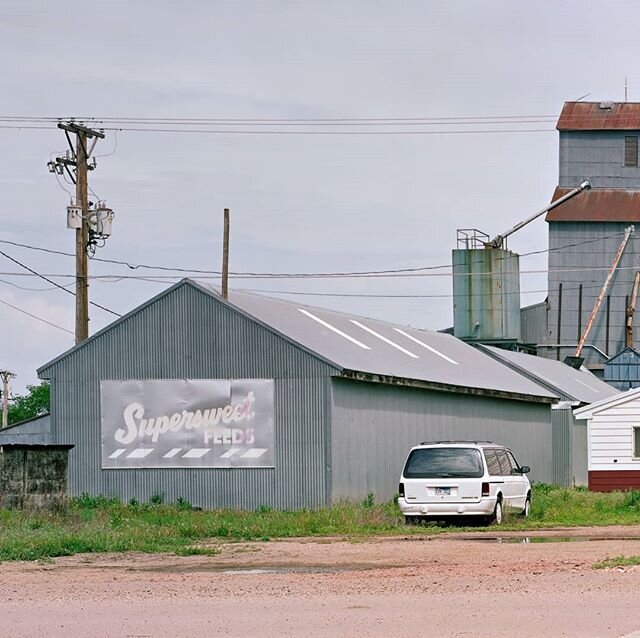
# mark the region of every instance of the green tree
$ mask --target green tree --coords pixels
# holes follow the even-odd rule
[[[48,383],[42,383],[38,385],[31,385],[27,386],[27,393],[23,395],[14,395],[9,399],[8,423],[12,424],[39,416],[49,412],[50,406],[50,387]]]

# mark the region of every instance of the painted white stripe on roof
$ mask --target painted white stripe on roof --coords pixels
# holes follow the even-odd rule
[[[113,459],[117,458],[123,453],[127,450],[125,449],[116,449],[111,455],[110,454],[108,458]]]
[[[351,319],[350,321],[355,325],[359,327],[382,341],[402,352],[408,356],[414,358],[419,358],[418,356],[380,334],[363,324],[356,320]]]
[[[397,332],[410,340],[423,347],[434,354],[455,365],[458,365],[458,362],[452,359],[431,346],[427,344],[399,328],[394,328]]]
[[[224,452],[221,456],[221,458],[229,458],[233,456],[241,450],[238,448],[232,448]]]
[[[187,451],[181,458],[201,458],[210,451],[210,448],[194,448]]]
[[[145,458],[149,454],[154,451],[154,448],[137,448],[127,455],[127,458]]]
[[[253,448],[248,450],[243,454],[241,458],[257,458],[261,456],[268,451],[267,449],[257,448]]]
[[[370,350],[371,348],[325,321],[314,315],[310,312],[304,309],[298,308],[298,311],[330,330],[365,350]]]
[[[170,451],[163,455],[163,458],[172,458],[182,450],[182,448],[174,448],[170,450]]]
[[[601,392],[600,391],[600,390],[586,383],[579,379],[575,378],[575,381],[597,393]]]

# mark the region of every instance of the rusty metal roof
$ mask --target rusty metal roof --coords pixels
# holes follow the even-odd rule
[[[565,102],[556,127],[558,131],[569,130],[640,130],[640,102],[625,102],[621,103],[611,102]]]
[[[640,222],[640,191],[616,189],[591,189],[582,192],[547,213],[546,222]],[[555,201],[570,191],[571,189],[557,187],[551,201]]]

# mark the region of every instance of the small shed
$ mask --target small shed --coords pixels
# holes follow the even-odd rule
[[[68,452],[72,445],[55,444],[52,439],[50,414],[46,414],[13,425],[0,431],[0,508],[23,508],[31,510],[47,510],[59,508],[65,501],[67,494]]]
[[[489,346],[477,346],[480,350],[506,365],[523,376],[537,383],[560,398],[559,402],[553,405],[551,410],[552,440],[553,483],[562,486],[588,485],[587,456],[587,428],[585,421],[577,421],[574,417],[571,409],[592,404],[609,397],[619,396],[620,392],[598,378],[586,368],[576,369],[560,361]]]
[[[627,347],[608,360],[604,366],[604,377],[605,381],[614,387],[622,391],[634,388],[640,387],[640,353],[631,347]]]
[[[640,489],[640,388],[636,388],[574,411],[575,418],[587,420],[588,456],[588,484],[591,491],[607,492],[617,490],[625,490]]]

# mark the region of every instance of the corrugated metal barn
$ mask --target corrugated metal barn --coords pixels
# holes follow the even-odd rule
[[[379,500],[392,498],[408,448],[425,439],[491,439],[511,446],[521,462],[531,466],[534,480],[553,481],[551,404],[558,397],[544,388],[452,336],[402,326],[245,293],[232,293],[228,301],[206,287],[185,279],[39,369],[39,376],[52,382],[51,431],[54,444],[73,445],[69,459],[70,494],[90,493],[145,500],[162,493],[168,502],[183,497],[198,506],[255,508],[263,505],[278,508],[316,507],[345,498],[360,499],[372,492]],[[213,425],[197,448],[186,442],[202,423]],[[255,418],[253,428],[216,430],[223,423]],[[202,392],[217,391],[221,402],[203,411]]]
[[[583,421],[577,421],[573,416],[573,408],[589,405],[619,394],[617,390],[599,379],[585,368],[576,369],[561,362],[519,352],[505,350],[489,346],[477,346],[484,352],[507,365],[513,370],[534,381],[560,398],[559,402],[553,405],[551,410],[553,476],[552,483],[567,487],[579,485],[586,486],[588,482],[587,460],[588,462],[587,429]]]

